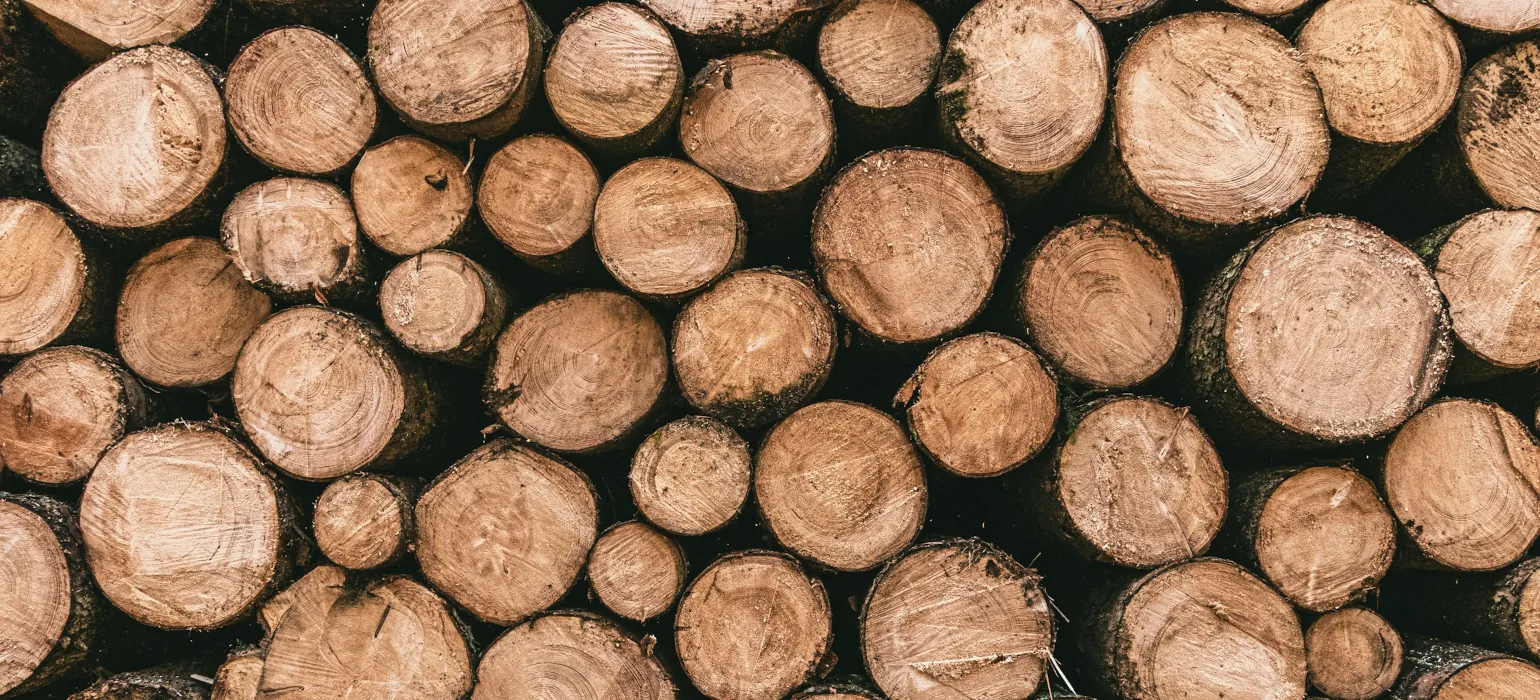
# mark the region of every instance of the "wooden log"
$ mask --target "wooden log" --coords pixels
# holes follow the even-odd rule
[[[421,355],[448,363],[474,367],[481,364],[507,318],[510,300],[501,283],[484,267],[462,254],[446,250],[429,250],[401,262],[387,274],[380,287],[379,304],[386,328],[406,348]]]
[[[1249,14],[1274,26],[1279,26],[1290,22],[1306,13],[1316,0],[1222,0],[1223,4],[1235,10]]]
[[[1239,14],[1202,12],[1178,15],[1149,26],[1125,51],[1117,66],[1108,134],[1086,171],[1087,206],[1133,215],[1146,228],[1159,233],[1174,247],[1203,251],[1227,248],[1286,216],[1314,188],[1328,160],[1330,137],[1320,90],[1303,58],[1280,34],[1259,21]]]
[[[555,116],[565,129],[600,154],[617,159],[628,159],[652,149],[669,131],[680,110],[685,80],[679,54],[667,29],[648,9],[618,2],[607,2],[578,10],[570,16],[552,48],[544,73],[545,93]]]
[[[168,0],[152,4],[101,2],[90,0],[22,0],[35,17],[61,42],[89,62],[101,61],[118,52],[154,44],[172,44],[203,24],[215,4],[215,0]]]
[[[1540,208],[1540,178],[1534,177],[1532,170],[1536,163],[1534,143],[1540,136],[1540,109],[1532,105],[1531,97],[1540,93],[1540,42],[1531,40],[1506,45],[1477,63],[1468,71],[1462,84],[1454,125],[1459,147],[1441,156],[1464,166],[1459,176],[1473,180],[1480,197],[1504,208]]]
[[[67,82],[79,72],[79,60],[73,56],[49,34],[21,0],[4,0],[0,5],[0,33],[6,40],[0,48],[0,124],[10,130],[33,132],[47,119],[49,109]],[[19,196],[36,197],[40,195],[5,192],[4,197]]]
[[[629,296],[605,290],[579,290],[550,298],[515,318],[497,340],[487,371],[484,397],[491,412],[512,431],[542,446],[562,452],[587,453],[614,448],[641,429],[659,407],[668,378],[668,350],[661,327],[646,308]]]
[[[1222,559],[1202,558],[1173,564],[1111,589],[1093,601],[1091,609],[1074,620],[1082,632],[1081,643],[1098,681],[1105,689],[1126,700],[1154,700],[1173,697],[1234,698],[1301,698],[1305,693],[1307,670],[1303,636],[1297,616],[1280,595],[1238,565]]]
[[[644,439],[632,459],[628,480],[633,501],[643,517],[656,526],[677,535],[696,536],[719,530],[738,516],[746,502],[751,481],[752,460],[748,443],[729,426],[706,416],[689,416],[667,424]]]
[[[1480,648],[1424,637],[1413,636],[1406,640],[1404,672],[1390,692],[1392,700],[1522,700],[1540,696],[1540,668],[1530,663]]]
[[[644,623],[670,610],[688,580],[688,567],[684,551],[678,542],[644,522],[634,520],[613,525],[599,536],[588,559],[587,574],[594,594],[605,607],[620,617]]]
[[[0,357],[19,357],[51,344],[94,340],[105,334],[112,322],[111,312],[116,284],[108,256],[80,240],[62,216],[44,204],[27,199],[0,199],[0,274],[7,280],[5,293],[0,300]]]
[[[688,303],[675,318],[671,350],[674,372],[684,398],[697,410],[742,428],[759,428],[781,419],[809,400],[823,387],[831,371],[837,347],[837,328],[832,310],[803,275],[774,268],[760,268],[733,273]]]
[[[993,504],[1015,521],[1031,511],[1050,541],[1088,560],[1147,570],[1206,553],[1223,525],[1228,504],[1228,475],[1208,436],[1186,408],[1176,408],[1156,398],[1121,396],[1091,402],[1068,411],[1062,446],[1006,480],[1003,499]]]
[[[284,696],[297,700],[421,698],[425,700],[460,700],[470,693],[474,680],[471,651],[466,634],[443,599],[408,576],[394,575],[371,580],[349,581],[343,569],[321,565],[294,587],[300,590],[269,632],[258,697]]]
[[[1036,689],[1045,674],[1054,643],[1053,620],[1039,575],[988,543],[978,540],[950,539],[919,545],[882,570],[873,582],[861,611],[862,652],[874,681],[890,700],[908,700],[937,697],[937,693],[955,692],[959,697],[1027,697]]]
[[[893,405],[902,409],[915,444],[936,464],[955,474],[967,477],[989,477],[1003,475],[1032,459],[1051,439],[1059,414],[1059,389],[1036,354],[1021,341],[995,333],[978,333],[947,342],[931,352],[899,390]],[[1000,417],[1011,416],[1003,425]]]
[[[268,31],[244,46],[231,64],[224,88],[231,131],[243,147],[260,162],[275,170],[306,176],[326,176],[338,173],[356,160],[377,127],[377,106],[372,87],[355,57],[337,40],[309,27],[287,26]]]
[[[1403,646],[1400,634],[1379,614],[1366,608],[1346,608],[1322,615],[1309,625],[1305,637],[1308,678],[1311,686],[1335,700],[1372,700],[1381,696],[1391,688],[1401,671]]]
[[[577,579],[598,534],[597,496],[586,476],[573,466],[505,438],[486,444],[466,456],[430,484],[416,505],[416,554],[426,580],[481,620],[504,626],[513,625],[560,600]]]
[[[642,4],[670,26],[680,37],[686,52],[693,56],[712,57],[754,49],[774,49],[789,53],[801,47],[808,39],[829,7],[834,4],[833,0],[777,0],[770,2],[699,0],[642,0]]]
[[[863,571],[875,568],[913,543],[924,523],[928,494],[922,462],[900,426],[890,417],[869,406],[847,401],[827,401],[804,407],[775,426],[765,437],[755,461],[754,494],[759,511],[770,534],[783,546],[803,558],[835,571]]]
[[[1387,579],[1380,592],[1379,603],[1385,614],[1407,629],[1448,639],[1476,644],[1483,647],[1532,659],[1540,658],[1540,573],[1540,557],[1529,557],[1507,569],[1487,573],[1408,571]]]
[[[137,671],[120,673],[100,680],[85,689],[68,696],[68,700],[139,700],[143,698],[153,700],[210,700],[210,685],[194,677],[207,670],[204,663],[183,661]]]
[[[351,194],[361,229],[371,242],[393,256],[408,257],[436,247],[465,248],[473,236],[470,213],[474,194],[465,162],[442,146],[419,136],[400,136],[368,149],[360,159],[351,177]]]
[[[818,36],[818,64],[834,95],[834,108],[843,138],[854,147],[851,152],[865,152],[864,146],[888,145],[911,134],[924,122],[933,103],[930,95],[940,63],[941,45],[938,26],[925,9],[910,0],[846,0],[834,8]]]
[[[261,453],[291,477],[322,482],[362,469],[386,469],[401,463],[425,448],[443,412],[443,396],[433,391],[421,365],[393,347],[376,325],[352,314],[323,307],[307,306],[288,309],[269,318],[253,334],[244,347],[233,376],[231,398],[243,428]]]
[[[336,185],[322,180],[282,177],[255,183],[238,193],[225,211],[221,225],[221,240],[244,277],[258,288],[287,303],[338,303],[364,305],[374,301],[376,279],[359,236],[357,220],[348,196]]]
[[[287,493],[248,449],[209,424],[171,423],[128,435],[105,453],[85,487],[80,508],[80,525],[92,573],[108,600],[139,623],[162,629],[205,630],[226,626],[247,617],[306,563],[309,553]]]
[[[504,632],[488,649],[478,668],[478,683],[470,700],[535,700],[546,697],[599,698],[618,700],[671,700],[677,695],[674,683],[647,643],[604,617],[587,611],[567,610],[543,614]]]
[[[67,346],[39,351],[21,360],[0,383],[0,457],[10,472],[36,485],[53,486],[75,483],[89,476],[104,452],[125,435],[146,426],[152,412],[143,386],[112,356],[95,349],[78,346]]]
[[[1540,497],[1533,486],[1540,483],[1540,448],[1522,422],[1495,404],[1465,399],[1446,399],[1430,405],[1405,424],[1390,443],[1383,461],[1383,483],[1388,503],[1407,536],[1405,550],[1419,565],[1468,571],[1492,571],[1506,566],[1523,557],[1540,533]]]
[[[368,61],[380,94],[410,127],[437,139],[458,142],[473,138],[490,139],[506,133],[521,116],[539,81],[550,31],[524,0],[380,0],[368,24]]]
[[[1426,403],[1439,388],[1452,357],[1448,315],[1432,275],[1410,250],[1372,226],[1353,219],[1319,216],[1302,219],[1270,231],[1235,255],[1207,285],[1194,316],[1186,368],[1211,422],[1268,445],[1295,447],[1360,442],[1389,434]]]
[[[0,625],[0,646],[5,647],[4,663],[0,665],[0,698],[20,696],[79,674],[99,653],[100,629],[109,609],[90,582],[75,509],[61,501],[42,495],[0,493],[0,559],[6,563],[0,573],[0,609],[7,624]]]
[[[584,153],[556,136],[533,135],[515,139],[494,154],[487,162],[477,194],[477,206],[481,217],[495,238],[526,263],[548,272],[571,273],[582,269],[594,256],[590,236],[600,185],[598,171]]]
[[[630,163],[612,175],[599,194],[593,216],[593,242],[601,263],[623,287],[642,298],[664,303],[677,302],[713,284],[741,263],[746,249],[746,229],[730,191],[707,172],[687,162],[669,158],[647,158]]]
[[[832,641],[831,609],[825,588],[818,579],[807,574],[797,561],[786,554],[757,550],[731,553],[710,564],[691,584],[681,600],[674,625],[678,659],[693,685],[707,696],[721,700],[750,700],[781,697],[820,674]]]
[[[96,65],[65,88],[51,112],[42,142],[42,166],[51,188],[60,201],[90,223],[128,238],[142,239],[161,237],[206,223],[217,214],[217,201],[225,183],[227,144],[224,110],[213,68],[189,53],[157,45],[130,50]]]
[[[422,487],[420,479],[361,472],[348,475],[329,484],[315,503],[312,528],[319,551],[330,561],[349,570],[362,571],[386,567],[402,560],[411,550],[416,539],[415,504]]]
[[[1141,384],[1169,366],[1181,338],[1183,312],[1182,279],[1167,249],[1136,227],[1117,217],[1089,216],[1051,231],[1030,253],[1014,291],[1013,303],[1026,336],[1041,350],[1048,361],[1069,378],[1096,389],[1124,389]]]
[[[1131,29],[1137,29],[1164,13],[1171,4],[1170,0],[1075,0],[1085,12],[1102,30],[1104,37],[1110,40]]]
[[[1332,136],[1331,157],[1310,202],[1315,209],[1330,211],[1363,193],[1441,124],[1454,108],[1463,69],[1463,48],[1454,30],[1440,14],[1427,4],[1397,0],[1332,0],[1320,6],[1299,31],[1297,45],[1320,87]]]
[[[964,162],[938,151],[900,147],[867,155],[842,171],[827,188],[814,215],[811,244],[815,267],[837,310],[878,341],[899,344],[927,343],[964,327],[982,312],[999,274],[1010,236],[1003,210],[982,177]]]
[[[951,34],[941,63],[937,91],[942,132],[951,144],[988,175],[1008,198],[1021,202],[1033,202],[1051,189],[1090,148],[1102,123],[1108,87],[1107,52],[1099,31],[1080,6],[1071,0],[1032,0],[1028,2],[985,0],[971,8]]]
[[[217,670],[210,688],[210,700],[255,700],[259,697],[261,677],[264,667],[264,655],[261,648],[253,645],[235,648],[226,658]]]
[[[126,365],[145,380],[162,387],[185,388],[211,385],[231,374],[242,345],[271,312],[271,299],[246,280],[228,252],[213,238],[192,237],[170,241],[140,258],[128,272],[118,301],[115,334],[116,346]]]
[[[1484,38],[1497,41],[1528,33],[1540,27],[1540,7],[1523,0],[1494,0],[1478,3],[1463,2],[1459,0],[1430,0],[1430,5],[1461,26],[1485,36]]]

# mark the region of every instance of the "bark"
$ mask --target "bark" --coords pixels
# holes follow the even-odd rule
[[[139,671],[122,673],[105,678],[86,689],[69,696],[69,700],[138,700],[142,698],[154,700],[210,700],[210,686],[194,676],[208,677],[214,672],[212,664],[199,660],[176,662]]]
[[[1533,659],[1540,658],[1540,574],[1540,557],[1530,557],[1507,569],[1488,573],[1467,573],[1408,571],[1388,579],[1380,594],[1381,610],[1406,629]]]
[[[1393,700],[1477,700],[1485,698],[1515,698],[1533,697],[1540,692],[1540,668],[1505,655],[1479,648],[1426,637],[1412,636],[1406,640],[1405,666],[1402,674],[1389,696]]]

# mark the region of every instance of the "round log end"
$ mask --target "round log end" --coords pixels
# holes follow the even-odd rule
[[[513,140],[493,155],[486,165],[478,192],[477,205],[482,218],[492,233],[504,246],[524,260],[539,267],[555,267],[590,233],[600,186],[597,170],[584,153],[556,136],[532,135]]]
[[[818,38],[818,58],[821,69],[838,95],[855,107],[880,110],[902,108],[919,100],[932,86],[940,63],[941,45],[937,26],[925,9],[909,0],[850,0],[839,5],[824,24]]]
[[[1311,685],[1333,698],[1340,700],[1371,700],[1384,694],[1393,686],[1401,671],[1403,650],[1401,636],[1386,620],[1372,610],[1361,608],[1350,608],[1325,614],[1310,625],[1305,636],[1308,676]]]
[[[221,228],[222,242],[247,280],[288,302],[313,300],[318,289],[324,294],[359,277],[364,264],[353,207],[347,195],[338,186],[322,180],[282,177],[253,184],[236,195],[224,213]]]
[[[4,663],[0,663],[0,695],[8,694],[29,683],[37,672],[43,669],[62,641],[74,609],[72,571],[64,546],[44,516],[21,504],[7,499],[0,499],[0,544],[0,609],[8,623],[0,626],[0,645],[5,649]]]
[[[1255,541],[1255,554],[1265,576],[1290,601],[1305,610],[1321,612],[1337,609],[1365,595],[1387,573],[1394,557],[1396,524],[1372,482],[1346,466],[1322,466],[1305,469],[1283,481],[1271,493],[1261,511]]]
[[[485,355],[501,329],[507,313],[508,300],[501,286],[485,268],[462,254],[444,250],[429,250],[400,263],[387,274],[380,287],[380,309],[387,329],[406,348],[424,356],[460,364],[473,364]]]
[[[594,593],[607,608],[621,617],[644,623],[670,610],[687,581],[687,569],[684,551],[677,542],[651,526],[639,521],[628,521],[611,527],[599,536],[589,557],[587,571]]]
[[[727,425],[705,416],[691,416],[669,423],[644,440],[633,457],[629,476],[630,490],[636,506],[646,519],[664,530],[681,535],[701,535],[720,529],[740,513],[746,501],[751,481],[752,460],[747,442]]]
[[[478,668],[478,683],[470,700],[546,697],[579,698],[604,698],[612,700],[673,700],[676,687],[664,668],[642,642],[605,617],[582,611],[557,611],[537,617],[506,631],[489,647]]]
[[[312,526],[317,545],[326,558],[342,567],[357,571],[379,568],[400,559],[409,549],[415,534],[413,492],[399,480],[377,474],[357,473],[340,479],[327,486],[315,505]]]
[[[1532,40],[1506,45],[1473,66],[1466,75],[1461,89],[1455,124],[1465,162],[1482,190],[1500,207],[1540,209],[1540,179],[1533,175],[1540,162],[1531,146],[1540,130],[1540,42]]]
[[[449,243],[462,233],[473,205],[473,187],[461,159],[440,145],[418,136],[401,136],[373,147],[364,153],[352,175],[351,190],[360,228],[372,243],[394,256],[410,256]]]
[[[40,351],[24,358],[0,382],[0,457],[9,471],[28,481],[41,485],[56,486],[80,481],[91,474],[104,452],[130,431],[139,427],[148,416],[142,386],[109,355],[92,348],[69,346]]]
[[[643,297],[671,300],[695,293],[723,276],[744,258],[747,232],[730,192],[707,172],[687,162],[666,158],[647,158],[627,165],[609,177],[598,197],[593,216],[593,240],[601,263],[623,287]]]
[[[1524,0],[1498,0],[1476,3],[1459,0],[1431,0],[1430,4],[1452,20],[1464,26],[1481,31],[1499,34],[1519,34],[1540,26],[1540,6]]]
[[[90,271],[79,239],[58,213],[41,203],[24,199],[0,199],[0,276],[7,280],[7,292],[0,300],[0,356],[21,356],[57,341],[68,332],[87,300]]]
[[[545,92],[556,117],[568,131],[597,147],[629,154],[648,149],[667,131],[666,126],[678,112],[685,81],[679,54],[665,25],[644,8],[615,2],[608,2],[578,12],[568,19],[552,50],[544,72]]]
[[[1514,369],[1540,364],[1540,293],[1531,291],[1540,280],[1540,271],[1522,262],[1540,245],[1540,214],[1527,210],[1489,210],[1474,214],[1458,223],[1438,252],[1432,269],[1441,291],[1448,301],[1454,336],[1464,347],[1479,358],[1498,367]]]

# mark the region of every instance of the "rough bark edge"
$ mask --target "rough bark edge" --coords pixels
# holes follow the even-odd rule
[[[1388,581],[1379,600],[1387,616],[1395,617],[1397,622],[1417,631],[1434,634],[1456,641],[1475,644],[1533,660],[1540,659],[1540,647],[1532,648],[1525,642],[1520,617],[1520,603],[1526,584],[1540,585],[1540,557],[1530,557],[1503,571],[1478,573],[1414,572],[1403,572]]]
[[[331,483],[339,483],[345,481],[370,481],[383,487],[390,492],[397,507],[401,524],[401,535],[389,556],[382,562],[363,571],[386,568],[402,561],[406,555],[414,552],[416,539],[415,508],[416,501],[423,489],[421,481],[417,479],[403,476],[368,472],[354,472],[338,479]],[[328,561],[339,568],[352,572],[358,571],[332,561],[328,556]],[[319,514],[320,495],[312,508],[312,512]],[[317,542],[317,551],[321,549]]]
[[[209,660],[197,659],[177,662],[142,670],[117,674],[99,681],[90,687],[69,696],[69,700],[117,700],[121,698],[155,697],[170,700],[208,700],[211,688],[194,676],[215,673]]]
[[[114,416],[114,427],[120,437],[149,426],[157,415],[156,404],[146,392],[144,384],[116,357],[98,349],[82,346],[60,346],[55,349],[67,347],[83,353],[114,376],[118,385],[117,400],[119,407]],[[79,483],[89,478],[90,472],[77,479],[58,483],[38,481],[11,468],[9,472],[28,483],[44,487],[56,487]],[[111,447],[107,445],[102,452]]]
[[[1405,635],[1402,673],[1387,696],[1393,700],[1434,700],[1445,683],[1466,668],[1481,662],[1499,659],[1510,659],[1514,657],[1472,646],[1416,635]]]
[[[455,252],[475,274],[484,292],[484,301],[482,313],[471,333],[465,336],[456,347],[444,351],[430,352],[415,348],[404,341],[397,339],[400,344],[412,352],[437,361],[460,366],[475,368],[482,365],[496,340],[505,327],[512,304],[507,288],[483,265],[466,255]],[[408,258],[399,264],[406,265],[413,258]]]
[[[1453,354],[1445,383],[1450,386],[1466,386],[1490,380],[1522,370],[1529,367],[1508,367],[1497,364],[1468,347],[1454,328],[1451,317],[1450,332],[1453,348]],[[1498,208],[1484,208],[1445,226],[1441,226],[1422,236],[1405,244],[1424,261],[1436,279],[1436,270],[1442,250],[1454,233],[1478,216],[1497,211],[1512,211]]]
[[[681,59],[678,46],[668,25],[644,4],[626,6],[640,12],[648,20],[663,28],[674,53],[674,67],[678,69],[680,78],[675,87],[666,106],[650,122],[634,132],[617,137],[607,138],[589,135],[573,128],[552,111],[553,115],[566,131],[602,157],[615,160],[632,160],[653,149],[670,131],[677,121],[682,105],[687,79]],[[559,45],[567,27],[601,6],[597,4],[581,7],[568,16],[563,22],[563,31],[551,42],[550,53],[554,53]],[[543,95],[548,95],[547,81],[549,73],[542,72],[540,82]]]
[[[58,681],[79,676],[100,652],[99,642],[111,609],[92,584],[93,579],[86,561],[83,540],[79,530],[77,509],[51,497],[33,494],[16,494],[0,492],[0,500],[25,508],[42,519],[58,541],[66,562],[69,580],[71,603],[69,615],[59,638],[52,649],[33,671],[30,677],[0,697],[11,698],[46,687]]]

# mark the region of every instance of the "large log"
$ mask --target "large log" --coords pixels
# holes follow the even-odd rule
[[[220,228],[222,242],[243,276],[255,286],[286,303],[339,303],[366,306],[373,303],[377,277],[360,239],[357,220],[349,197],[335,184],[321,180],[291,177],[280,177],[256,183],[238,193],[225,211]]]
[[[386,275],[380,287],[379,305],[386,328],[406,348],[421,355],[444,362],[472,367],[480,365],[504,324],[511,302],[503,286],[486,268],[460,253],[444,250],[429,250],[401,262]]]
[[[674,700],[676,686],[659,660],[652,655],[650,645],[608,619],[586,611],[566,610],[543,614],[506,631],[488,648],[477,670],[477,686],[470,700],[541,700],[545,698],[588,698],[612,700]]]
[[[100,2],[93,0],[22,0],[35,16],[62,43],[90,62],[102,61],[117,52],[153,44],[170,44],[182,38],[205,22],[217,0],[160,0],[152,3],[130,2]]]
[[[679,535],[702,535],[721,529],[740,514],[746,502],[751,482],[752,461],[748,443],[729,426],[705,416],[690,416],[667,424],[642,441],[632,460],[628,479],[632,499],[643,517],[660,528]]]
[[[648,524],[634,520],[613,525],[599,536],[588,559],[587,574],[593,593],[603,605],[620,617],[644,623],[670,610],[688,580],[688,567],[684,551],[678,542]]]
[[[423,484],[417,479],[363,472],[348,475],[329,484],[315,503],[312,521],[312,531],[321,554],[334,563],[350,570],[361,571],[386,567],[401,561],[412,549],[416,540],[415,505]]]
[[[44,350],[25,357],[0,382],[0,457],[8,470],[26,481],[45,486],[72,484],[88,477],[105,451],[125,435],[146,426],[152,412],[144,387],[113,357],[94,348],[67,346]]]
[[[1382,587],[1379,600],[1385,614],[1407,629],[1448,639],[1476,644],[1483,647],[1532,659],[1540,659],[1540,574],[1540,557],[1529,557],[1507,569],[1486,573],[1413,571],[1401,572],[1387,580]]]
[[[1394,700],[1525,700],[1540,696],[1540,667],[1511,657],[1475,647],[1424,637],[1411,637],[1406,642],[1404,672],[1388,696]]]
[[[577,11],[569,17],[554,45],[544,73],[545,92],[555,116],[568,131],[601,154],[616,158],[634,157],[653,148],[669,131],[680,110],[685,78],[677,49],[666,27],[647,9],[627,4],[608,2]]]
[[[495,238],[526,263],[548,272],[571,273],[582,269],[595,256],[590,236],[600,187],[599,173],[583,152],[558,137],[546,135],[530,135],[512,140],[488,159],[476,197],[478,210],[487,227]]]
[[[108,255],[81,240],[61,215],[42,203],[24,199],[0,199],[0,272],[6,281],[5,292],[0,298],[0,358],[25,355],[50,344],[94,340],[106,334],[111,324],[116,282]]]
[[[1403,660],[1403,643],[1400,634],[1380,615],[1366,608],[1346,608],[1322,615],[1309,625],[1305,637],[1309,684],[1335,700],[1371,700],[1380,697],[1390,689],[1400,674]]]
[[[0,650],[0,697],[14,698],[79,674],[99,655],[99,642],[108,607],[91,584],[75,509],[53,498],[39,495],[0,493],[0,571]]]
[[[436,247],[463,248],[472,241],[471,214],[474,194],[466,163],[444,147],[419,136],[400,136],[365,150],[351,176],[351,196],[360,227],[371,242],[393,256],[408,257]]]
[[[864,152],[863,146],[882,146],[910,135],[929,116],[926,112],[932,105],[931,87],[936,80],[942,49],[938,27],[924,8],[909,0],[846,0],[835,7],[818,35],[818,64],[833,93],[835,112],[844,141],[854,147],[850,152]]]

